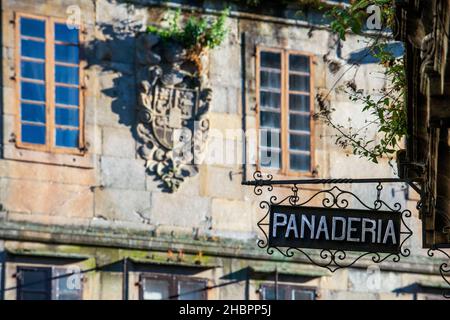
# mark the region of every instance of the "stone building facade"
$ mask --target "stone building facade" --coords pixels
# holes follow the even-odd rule
[[[377,269],[368,268],[370,261],[361,260],[351,268],[330,272],[312,265],[302,257],[287,258],[261,250],[256,244],[259,233],[257,223],[263,214],[252,188],[242,185],[259,168],[280,178],[305,177],[332,178],[389,177],[394,175],[387,159],[376,165],[355,157],[334,145],[330,128],[311,116],[321,108],[314,97],[323,94],[335,110],[335,120],[364,123],[365,115],[344,93],[334,89],[336,82],[354,81],[360,89],[368,92],[386,85],[376,74],[382,71],[376,63],[362,61],[354,72],[344,72],[352,58],[364,49],[364,38],[349,34],[347,42],[339,43],[324,23],[321,13],[311,8],[299,15],[296,7],[251,9],[234,4],[227,22],[229,33],[221,45],[208,53],[204,77],[209,89],[207,117],[209,129],[205,152],[217,151],[214,161],[198,165],[196,174],[184,178],[174,192],[164,187],[163,174],[159,175],[146,166],[153,163],[139,153],[144,143],[138,133],[142,87],[138,80],[139,58],[143,45],[137,41],[147,25],[159,25],[169,9],[181,7],[183,15],[217,16],[223,8],[220,2],[188,3],[142,0],[122,2],[113,0],[33,1],[2,0],[1,136],[0,183],[0,245],[2,298],[7,299],[144,299],[167,298],[226,299],[273,299],[276,269],[279,299],[407,299],[439,297],[442,280],[438,273],[440,259],[428,257],[422,252],[420,238],[421,226],[414,208],[419,196],[398,185],[388,185],[383,191],[387,201],[395,201],[412,210],[411,225],[415,235],[407,245],[413,253],[399,263],[385,262]],[[243,130],[250,132],[261,127],[263,109],[261,95],[263,84],[262,73],[282,74],[283,80],[295,75],[308,79],[298,85],[308,89],[301,94],[311,103],[305,127],[310,140],[307,152],[289,153],[287,144],[280,147],[284,159],[277,170],[269,170],[257,162],[261,141],[253,135],[231,134]],[[293,71],[281,66],[295,57],[308,60],[309,70]],[[377,190],[354,185],[347,188],[371,202]],[[276,85],[268,91],[288,99],[285,85]],[[265,65],[263,54],[273,54],[283,62]],[[68,19],[82,28],[69,29],[65,23]],[[307,161],[298,171],[290,169],[302,161]],[[278,127],[286,137],[290,128]],[[279,117],[288,118],[286,106]],[[217,152],[224,147],[235,152]],[[319,191],[318,186],[304,192]],[[280,197],[286,190],[276,191]]]

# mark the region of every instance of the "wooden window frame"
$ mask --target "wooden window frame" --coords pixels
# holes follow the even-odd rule
[[[258,45],[256,48],[256,104],[257,154],[257,170],[277,175],[298,177],[305,176],[311,177],[314,176],[315,160],[315,132],[314,121],[312,116],[314,111],[314,64],[315,56],[311,53],[302,51],[283,48],[267,47]],[[289,89],[289,57],[291,54],[296,55],[300,55],[309,57],[310,69],[309,75],[310,79],[310,89],[309,93],[310,99],[310,166],[309,171],[305,171],[291,170],[289,164],[289,147],[288,143],[289,135],[289,93],[291,92]],[[280,53],[281,57],[281,125],[280,129],[281,143],[281,168],[278,169],[260,166],[260,87],[261,52],[269,52]]]
[[[55,144],[56,135],[55,112],[56,105],[55,98],[55,91],[56,87],[54,73],[55,68],[54,47],[59,42],[55,40],[54,28],[56,23],[67,23],[65,19],[47,16],[42,16],[25,13],[21,13],[15,12],[15,75],[16,84],[15,111],[15,131],[16,135],[15,144],[17,148],[52,153],[59,153],[75,155],[83,155],[87,152],[85,146],[84,95],[83,72],[84,64],[82,61],[82,48],[84,41],[84,30],[82,24],[72,24],[78,28],[79,38],[79,61],[77,65],[79,73],[79,81],[78,85],[79,95],[79,134],[78,147],[74,148],[57,146]],[[21,26],[20,22],[21,18],[28,18],[43,21],[45,21],[45,91],[46,97],[45,101],[46,121],[46,141],[45,145],[22,142],[21,131],[21,94],[20,90],[22,81],[20,64],[21,60]],[[76,85],[68,85],[68,87],[76,88]],[[75,66],[75,64],[66,64],[68,65]]]
[[[143,284],[144,279],[160,280],[169,282],[169,296],[179,295],[179,281],[186,281],[203,282],[207,287],[208,280],[204,278],[193,277],[174,274],[150,273],[141,273],[139,281],[139,299],[144,301],[144,282]],[[204,300],[208,300],[208,293],[206,290],[201,294],[203,294]],[[178,297],[175,299],[166,299],[169,300],[179,300]]]

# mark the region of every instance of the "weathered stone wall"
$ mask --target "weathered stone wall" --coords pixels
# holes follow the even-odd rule
[[[248,188],[241,186],[243,165],[220,159],[211,165],[202,165],[199,174],[184,184],[178,192],[171,194],[162,192],[154,178],[145,172],[144,163],[136,153],[137,147],[135,128],[136,95],[135,74],[135,34],[148,23],[163,20],[166,8],[138,6],[103,0],[74,2],[81,7],[81,19],[86,28],[84,48],[87,66],[84,71],[86,120],[89,148],[87,158],[92,158],[91,165],[86,168],[75,165],[66,166],[43,164],[38,154],[31,151],[29,161],[17,161],[11,152],[5,152],[5,159],[0,162],[2,194],[0,200],[9,219],[51,224],[154,229],[160,226],[177,226],[189,233],[197,229],[202,233],[230,234],[254,237],[257,204]],[[254,129],[256,121],[255,104],[255,49],[257,45],[300,50],[315,54],[314,93],[328,91],[342,75],[341,83],[354,78],[360,89],[369,91],[384,85],[373,74],[381,71],[376,64],[367,64],[346,73],[344,67],[335,74],[330,72],[324,57],[343,63],[349,54],[364,47],[363,38],[351,37],[341,46],[342,58],[336,56],[337,49],[333,35],[325,29],[311,30],[305,27],[233,17],[228,20],[230,34],[220,48],[211,51],[208,75],[213,89],[213,97],[210,114],[211,128],[221,137],[212,136],[208,143],[213,145],[217,142],[236,146],[233,151],[240,150],[243,142],[241,136],[230,136],[228,130],[242,130],[244,114],[246,129]],[[4,124],[3,131],[5,150],[15,148],[10,139],[14,132],[13,119],[16,111],[14,98],[15,82],[11,79],[14,74],[14,25],[10,22],[14,16],[14,11],[65,17],[69,3],[47,1],[45,5],[23,2],[5,1],[3,13],[4,34],[3,49],[5,53],[3,82],[4,94]],[[385,177],[393,175],[387,163],[376,165],[351,156],[334,145],[331,138],[333,132],[317,120],[315,126],[315,147],[317,177]],[[333,91],[328,95],[332,105],[337,111],[334,115],[337,121],[345,122],[349,117],[356,123],[364,123],[364,115],[359,112],[359,106],[348,102],[347,95]],[[242,105],[242,73],[246,69],[245,106]],[[255,165],[246,165],[247,178],[251,178]],[[245,37],[245,66],[242,66],[242,41]],[[247,143],[247,153],[256,153],[256,145]]]
[[[194,240],[214,241],[224,238],[223,248],[227,247],[229,241],[249,240],[253,247],[257,234],[256,224],[260,217],[259,200],[252,195],[253,189],[241,185],[242,180],[250,179],[256,166],[220,163],[200,166],[200,174],[187,180],[175,194],[163,193],[154,179],[146,173],[144,161],[137,155],[136,121],[135,36],[149,23],[160,22],[168,8],[162,6],[126,4],[110,0],[46,1],[24,1],[2,0],[3,101],[2,105],[3,157],[0,161],[0,199],[3,229],[20,230],[20,225],[35,231],[29,233],[9,232],[8,237],[20,236],[33,241],[86,241],[83,232],[100,241],[105,234],[115,234],[126,247],[138,246],[137,236],[151,248],[155,239],[170,239],[157,250],[176,246],[187,238],[200,248],[209,246]],[[86,122],[88,154],[83,157],[44,154],[26,150],[17,150],[11,138],[14,133],[15,102],[14,57],[16,53],[14,42],[14,12],[20,12],[66,18],[69,5],[79,6],[85,31],[84,51],[86,56],[84,73]],[[382,71],[376,64],[364,64],[348,73],[344,65],[334,74],[326,61],[332,60],[343,65],[351,53],[364,48],[364,38],[352,36],[338,49],[334,36],[325,28],[261,17],[257,20],[234,12],[228,23],[231,32],[222,45],[211,52],[208,75],[213,91],[210,119],[211,129],[224,133],[222,137],[210,136],[210,145],[222,138],[242,150],[243,138],[226,135],[228,129],[256,128],[255,49],[257,45],[288,48],[313,53],[315,57],[314,93],[331,91],[329,98],[336,111],[334,116],[337,121],[346,122],[349,117],[356,123],[362,124],[365,119],[358,105],[350,103],[346,95],[332,89],[336,80],[343,82],[353,79],[359,88],[369,92],[385,84],[375,74]],[[386,159],[377,165],[353,156],[334,145],[330,128],[316,120],[315,127],[315,147],[317,178],[391,177],[393,173]],[[316,279],[306,284],[319,285],[322,298],[346,298],[350,297],[393,298],[392,288],[405,287],[415,280],[411,276],[392,272],[382,273],[386,286],[371,295],[364,294],[364,270],[338,272],[335,276]],[[85,296],[95,298],[120,298],[120,280],[117,274],[105,275],[91,275],[92,282]],[[217,285],[221,277],[253,262],[239,259],[240,245],[230,246],[237,257],[223,259],[224,268],[208,276]],[[398,185],[385,187],[383,195],[386,201],[398,201],[405,207],[406,200]],[[217,298],[245,298],[243,283],[241,287],[230,287],[212,295]],[[371,191],[354,184],[352,189],[371,204],[376,194],[375,185]],[[10,265],[6,282],[13,284],[14,265]],[[247,155],[256,153],[256,144],[246,144]],[[254,299],[259,284],[255,281],[249,291]],[[219,257],[221,253],[220,243],[212,249]],[[130,296],[137,298],[137,291],[132,291]],[[96,281],[103,284],[102,289],[95,285]],[[419,273],[422,266],[418,265],[415,272]],[[281,189],[280,194],[291,191]],[[245,88],[242,78],[245,71]]]

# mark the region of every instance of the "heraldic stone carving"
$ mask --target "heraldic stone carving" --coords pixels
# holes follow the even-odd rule
[[[211,98],[211,90],[207,88],[205,78],[199,75],[198,66],[188,58],[187,50],[180,44],[175,41],[162,40],[156,35],[147,33],[139,36],[137,40],[137,56],[138,106],[137,133],[142,143],[139,149],[140,156],[145,159],[148,172],[162,182],[161,186],[165,190],[171,192],[176,191],[185,179],[198,173],[197,163],[204,151],[209,128],[209,122],[207,115]]]

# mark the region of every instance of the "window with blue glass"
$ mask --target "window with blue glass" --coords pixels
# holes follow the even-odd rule
[[[80,88],[80,51],[79,28],[56,21],[51,18],[24,16],[19,16],[18,66],[19,70],[19,87],[20,99],[19,108],[20,130],[19,134],[20,146],[28,146],[50,151],[57,149],[81,149],[81,136],[82,132]]]
[[[25,143],[44,145],[47,143],[47,117],[46,76],[46,20],[33,19],[22,17],[20,21],[20,101],[21,142]]]
[[[268,48],[258,48],[258,95],[259,125],[259,167],[274,170],[281,174],[312,172],[313,158],[311,103],[312,92],[312,64],[310,56],[299,52],[287,50]]]

